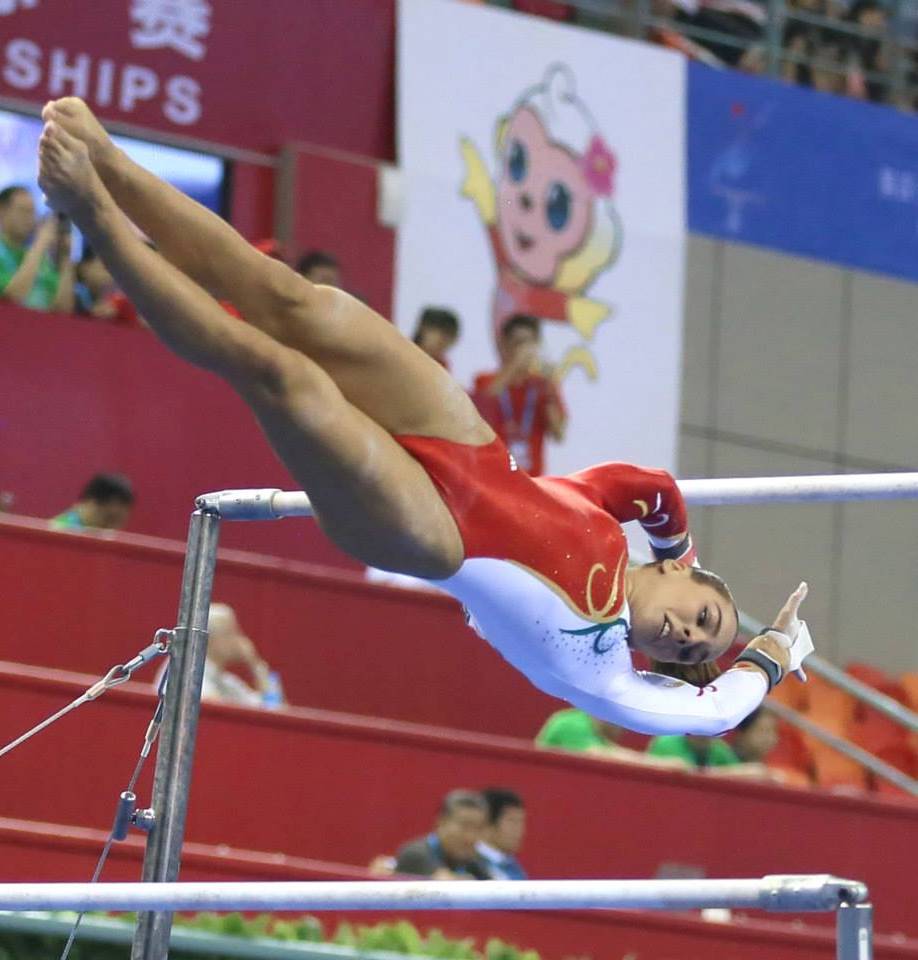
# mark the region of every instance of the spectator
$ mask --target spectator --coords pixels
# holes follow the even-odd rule
[[[483,837],[488,815],[488,808],[480,793],[467,790],[453,790],[444,798],[433,832],[426,836],[410,841],[399,850],[396,859],[397,872],[448,880],[490,880],[488,868],[476,852],[476,846]]]
[[[703,0],[689,21],[694,26],[709,31],[701,43],[722,62],[730,66],[740,66],[746,46],[753,46],[762,40],[766,14],[764,8],[753,0]],[[730,40],[745,41],[745,45],[738,45]],[[715,38],[719,35],[724,35],[724,41],[720,42]]]
[[[772,774],[762,762],[763,758],[777,743],[777,729],[773,718],[760,707],[737,725],[737,736],[733,747],[723,740],[709,737],[688,735],[667,735],[654,738],[647,749],[650,756],[678,758],[691,768],[717,775],[746,776],[758,779],[782,779],[778,773]]]
[[[122,475],[113,473],[97,473],[86,484],[74,505],[51,519],[50,523],[53,528],[76,531],[97,529],[120,530],[128,521],[134,501],[134,494],[130,481]]]
[[[303,254],[297,264],[297,271],[307,279],[316,284],[326,285],[336,287],[341,287],[341,279],[340,264],[336,257],[329,253],[317,249]]]
[[[863,32],[861,36],[853,38],[849,41],[852,49],[852,54],[862,71],[874,73],[886,73],[889,68],[889,56],[887,48],[887,34],[888,15],[883,6],[874,0],[857,0],[850,9],[847,19],[851,24],[860,28]],[[884,101],[887,84],[871,80],[866,83],[866,92],[872,101]]]
[[[769,772],[764,766],[768,754],[774,749],[778,742],[778,722],[773,713],[759,707],[737,725],[733,738],[732,745],[734,752],[741,763],[748,766],[753,765],[759,766],[763,774]]]
[[[477,853],[487,865],[491,879],[506,880],[527,880],[527,874],[517,859],[525,834],[526,824],[526,810],[522,798],[513,791],[501,788],[487,788],[480,792],[488,808],[488,820],[483,839],[477,844]]]
[[[436,307],[425,307],[420,314],[412,339],[421,349],[445,368],[450,369],[447,355],[458,339],[460,332],[460,323],[456,314],[448,309]]]
[[[540,324],[537,318],[522,314],[514,314],[502,326],[498,346],[502,366],[496,372],[479,374],[475,379],[472,396],[481,414],[505,443],[519,466],[536,476],[543,472],[545,435],[559,442],[563,439],[566,426],[566,412],[559,391],[539,357]]]
[[[536,746],[553,748],[642,765],[681,769],[685,769],[685,764],[681,759],[653,756],[619,745],[625,731],[617,725],[594,718],[580,710],[570,708],[558,711],[549,717],[536,737]]]
[[[76,268],[75,307],[78,314],[111,321],[116,316],[117,308],[112,298],[116,291],[116,287],[113,278],[105,265],[88,244],[84,244],[82,256]]]
[[[258,653],[252,640],[242,631],[233,608],[223,603],[215,603],[210,606],[208,630],[209,636],[201,698],[254,707],[276,707],[285,704],[278,677]],[[229,670],[231,666],[243,666],[251,675],[255,687],[250,686]]]
[[[36,214],[34,201],[28,189],[14,184],[0,191],[0,296],[27,307],[58,312],[74,312],[74,266],[70,258],[71,234],[69,221],[64,218],[48,217],[36,227]]]

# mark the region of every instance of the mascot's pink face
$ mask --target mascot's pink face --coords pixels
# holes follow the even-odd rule
[[[503,143],[503,164],[498,190],[498,230],[502,243],[511,263],[529,282],[547,285],[554,280],[562,262],[582,247],[589,233],[592,218],[593,194],[581,169],[580,161],[567,150],[550,141],[537,114],[529,107],[518,109],[509,121]]]

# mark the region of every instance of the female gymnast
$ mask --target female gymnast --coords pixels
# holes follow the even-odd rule
[[[375,312],[340,290],[313,284],[252,247],[225,222],[130,160],[112,142],[83,101],[66,97],[46,105],[39,150],[41,186],[52,208],[71,217],[160,339],[184,359],[223,378],[248,404],[276,452],[311,499],[319,524],[335,543],[365,564],[430,579],[464,604],[471,625],[538,687],[602,719],[645,733],[719,734],[739,723],[811,648],[796,612],[806,593],[805,583],[793,592],[771,629],[751,642],[730,669],[720,675],[712,662],[730,647],[739,631],[736,607],[723,580],[696,567],[681,495],[668,473],[615,462],[564,477],[532,478],[519,467],[451,376]],[[630,569],[622,523],[635,520],[643,524],[658,562]],[[631,650],[644,652],[661,666],[658,672],[640,672],[632,667]],[[230,317],[216,301],[231,301],[248,322]],[[127,217],[154,241],[158,254],[141,242]]]

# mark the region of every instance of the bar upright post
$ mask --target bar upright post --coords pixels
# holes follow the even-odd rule
[[[844,904],[838,908],[836,924],[837,932],[837,960],[873,960],[873,907],[869,902]]]
[[[148,838],[142,877],[145,882],[170,882],[178,879],[187,810],[204,667],[207,649],[207,624],[215,569],[220,517],[215,511],[196,510],[191,516],[177,623],[170,653],[169,679],[165,696],[163,724],[157,754],[152,801],[156,822]],[[171,912],[144,912],[139,915],[131,954],[132,960],[167,960],[172,923]]]

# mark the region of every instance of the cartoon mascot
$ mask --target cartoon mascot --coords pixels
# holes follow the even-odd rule
[[[493,311],[495,337],[506,319],[514,313],[526,313],[548,320],[573,325],[585,342],[591,340],[597,327],[610,316],[610,306],[584,296],[593,281],[619,257],[623,229],[612,201],[617,160],[582,100],[577,96],[573,74],[564,64],[550,66],[542,83],[526,91],[508,115],[497,121],[496,144],[500,170],[495,184],[476,146],[466,137],[460,142],[467,175],[461,193],[473,201],[488,231],[498,276]],[[581,356],[567,359],[587,367],[588,374],[595,375],[595,366],[584,348],[573,349]]]

